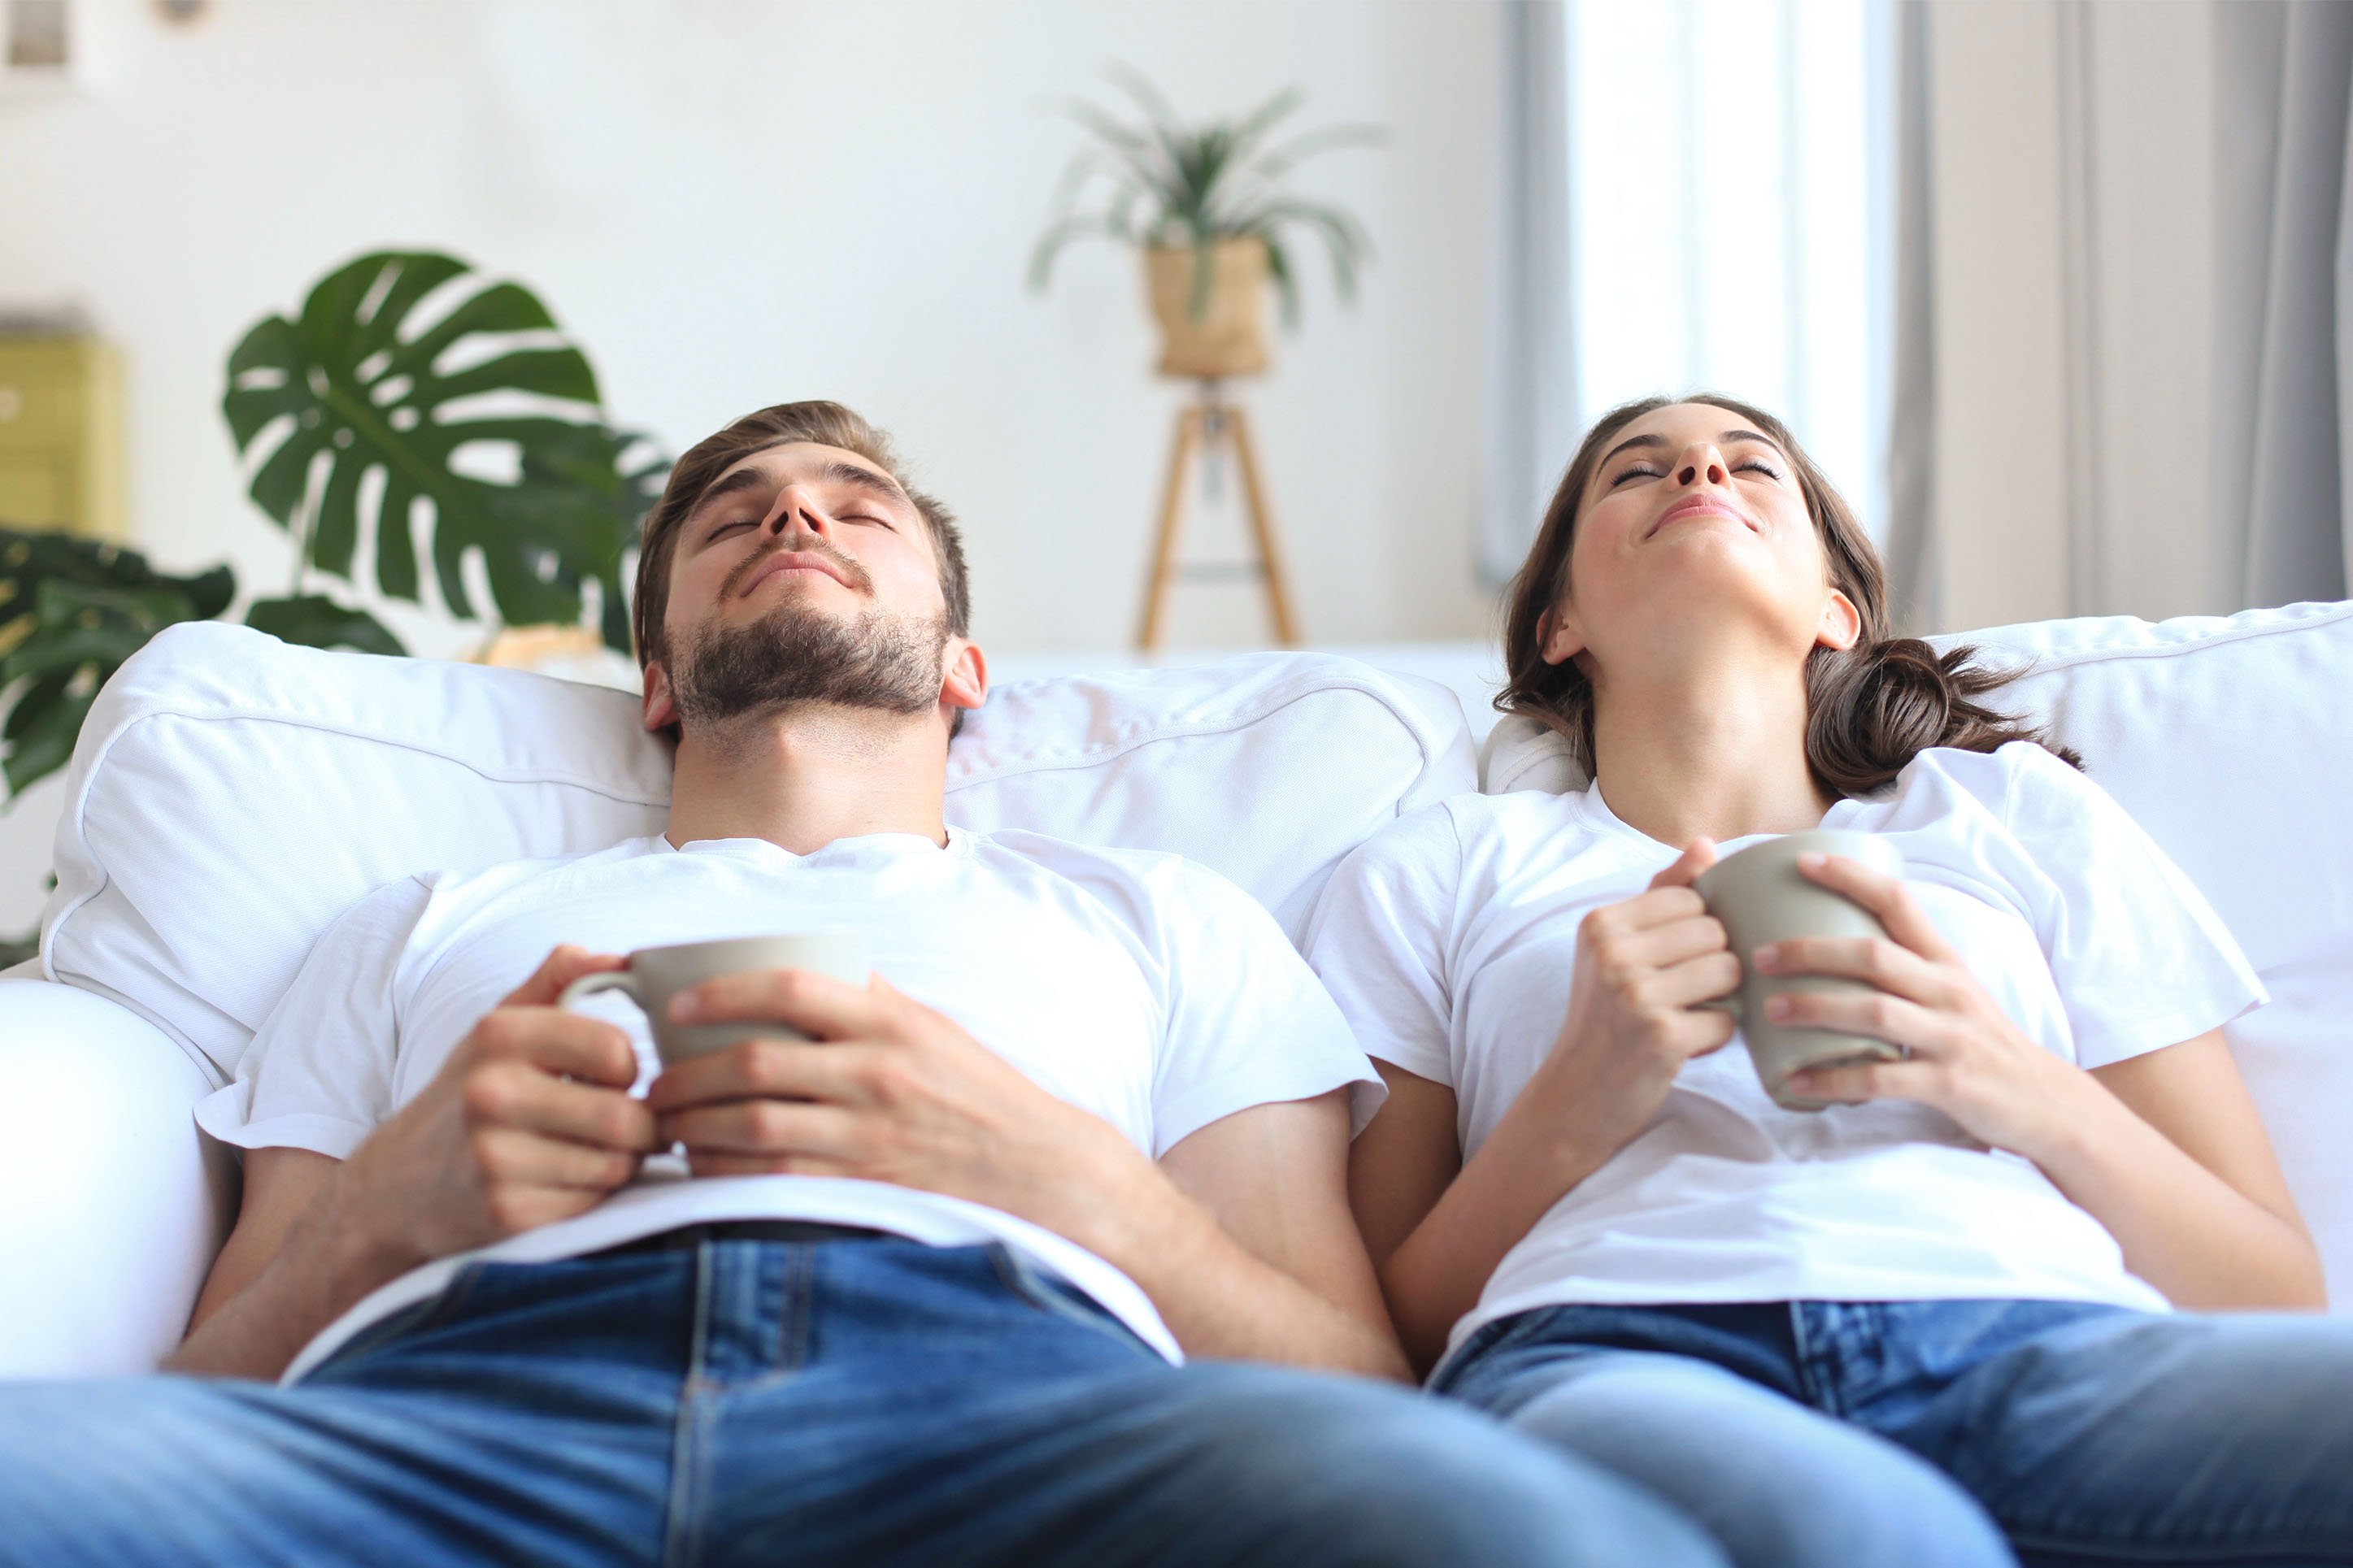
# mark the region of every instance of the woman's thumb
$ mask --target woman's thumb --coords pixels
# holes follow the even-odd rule
[[[1674,887],[1688,887],[1703,873],[1715,864],[1717,858],[1714,841],[1705,836],[1694,839],[1674,862],[1656,875],[1650,883],[1651,890]]]

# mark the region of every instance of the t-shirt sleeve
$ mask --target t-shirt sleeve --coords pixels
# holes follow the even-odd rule
[[[2250,963],[2208,900],[2131,816],[2099,785],[2037,744],[2012,742],[2000,752],[2010,770],[2007,816],[2010,829],[2039,871],[2042,891],[2037,932],[2070,1022],[2080,1066],[2104,1066],[2189,1039],[2229,1022],[2269,999]]]
[[[1155,1159],[1208,1123],[1257,1105],[1310,1099],[1343,1088],[1349,1089],[1354,1131],[1366,1124],[1387,1093],[1335,1005],[1271,914],[1237,887],[1203,868],[1177,860],[1167,867],[1162,897],[1153,901],[1165,978],[1166,1026],[1154,1072],[1153,1114]]]
[[[410,938],[431,897],[427,886],[410,877],[381,888],[347,911],[321,937],[240,1058],[233,1081],[196,1104],[196,1121],[212,1137],[244,1148],[290,1147],[346,1159],[394,1110],[394,1078],[396,1061],[396,984]]]
[[[1460,837],[1450,808],[1439,802],[1400,818],[1356,849],[1336,870],[1316,905],[1304,942],[1308,962],[1325,984],[1362,1047],[1369,1056],[1440,1084],[1456,1087],[1451,1049],[1452,1001],[1448,974],[1448,948],[1462,862]]]

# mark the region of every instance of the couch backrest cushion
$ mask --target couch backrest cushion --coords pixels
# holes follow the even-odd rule
[[[2229,1029],[2232,1044],[2326,1258],[2338,1310],[2353,1310],[2353,602],[2149,623],[2124,616],[2053,621],[1933,639],[1976,644],[1987,662],[2030,668],[2003,696],[2003,705],[2048,723],[2203,890],[2245,949],[2274,998]],[[1486,789],[1581,787],[1558,741],[1522,721],[1507,720],[1491,735],[1484,760]]]
[[[215,1076],[227,1075],[323,929],[367,891],[402,875],[583,851],[662,829],[670,784],[667,751],[639,728],[632,696],[516,671],[299,648],[239,626],[194,623],[168,629],[123,666],[100,696],[76,747],[55,849],[58,885],[45,914],[41,956],[50,976],[114,997],[175,1037]],[[1179,851],[1229,876],[1272,910],[1296,939],[1314,898],[1341,856],[1400,811],[1475,786],[1472,752],[1459,706],[1444,689],[1324,654],[1254,654],[1188,668],[1014,683],[994,693],[950,748],[947,816],[962,826],[1032,828],[1085,843]]]

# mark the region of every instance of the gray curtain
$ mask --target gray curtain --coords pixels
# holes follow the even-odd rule
[[[2353,84],[2353,5],[2336,0],[2246,0],[2216,7],[2218,147],[2215,428],[2209,584],[2213,611],[2346,597],[2353,565],[2353,200],[2348,200],[2348,86]]]
[[[1567,31],[1563,0],[1502,0],[1495,183],[1491,193],[1493,244],[1485,333],[1483,409],[1485,435],[1476,564],[1483,583],[1496,586],[1516,573],[1581,430],[1576,387],[1570,279],[1570,182]]]
[[[1910,4],[1898,6],[1896,111],[1897,127],[1895,331],[1888,454],[1888,519],[1885,541],[1891,608],[1898,629],[1914,634],[1943,629],[1935,505],[1936,412],[1936,298],[1933,260],[1929,5]]]

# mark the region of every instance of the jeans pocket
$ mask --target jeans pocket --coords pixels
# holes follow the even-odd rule
[[[1154,1359],[1163,1359],[1120,1320],[1084,1293],[1033,1264],[1017,1249],[1003,1242],[991,1242],[984,1248],[999,1279],[1014,1296],[1037,1310],[1102,1334]]]
[[[1426,1387],[1431,1392],[1482,1405],[1477,1389],[1482,1372],[1488,1372],[1516,1345],[1541,1335],[1559,1315],[1559,1309],[1537,1308],[1499,1319],[1483,1325],[1456,1349],[1443,1356],[1426,1382]]]

